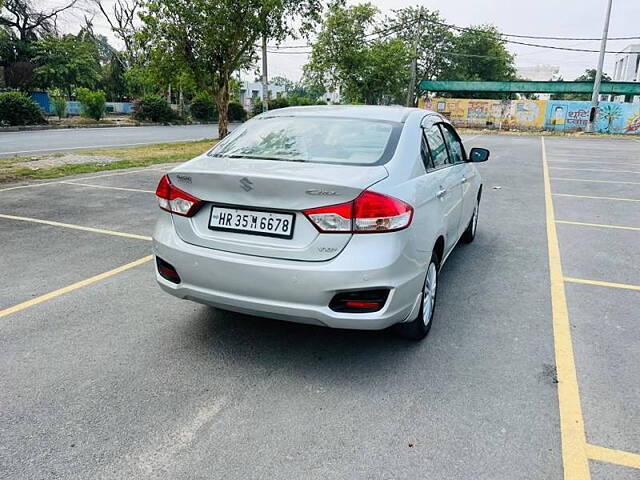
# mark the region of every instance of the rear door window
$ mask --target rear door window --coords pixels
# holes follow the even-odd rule
[[[458,136],[449,125],[444,124],[440,124],[441,129],[449,152],[450,163],[455,164],[463,163],[465,156],[463,146]]]
[[[446,145],[440,129],[437,124],[424,130],[425,138],[426,138],[429,150],[431,162],[431,169],[437,169],[447,165],[449,159]]]

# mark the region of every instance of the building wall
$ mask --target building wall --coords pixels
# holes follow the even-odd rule
[[[251,103],[255,98],[262,100],[263,97],[262,82],[246,82],[242,82],[239,95],[241,104],[248,110],[251,108]],[[286,96],[286,91],[284,87],[272,84],[268,84],[268,89],[270,92],[270,98],[276,98],[280,96]]]
[[[585,128],[589,118],[590,102],[586,101],[526,100],[490,100],[433,98],[426,102],[421,98],[419,106],[442,114],[451,120],[456,126],[504,129],[577,131]],[[597,132],[620,134],[640,134],[640,103],[608,102],[601,102],[598,118],[595,127]]]
[[[615,59],[613,77],[613,81],[635,81],[640,82],[640,53],[630,53],[633,52],[640,52],[640,44],[633,44],[626,47],[626,48],[616,55]],[[611,99],[617,101],[625,101],[625,96],[616,96]],[[634,102],[640,102],[640,96],[636,96],[631,100]]]

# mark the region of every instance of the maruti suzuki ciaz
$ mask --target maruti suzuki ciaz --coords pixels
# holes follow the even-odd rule
[[[467,154],[458,134],[446,118],[425,109],[373,106],[322,106],[284,108],[264,113],[243,124],[207,152],[171,170],[160,180],[156,193],[161,212],[153,237],[157,281],[163,290],[175,296],[227,310],[276,319],[350,329],[381,329],[392,326],[403,336],[419,340],[428,334],[434,314],[439,270],[458,241],[472,242],[476,233],[482,182],[474,163],[488,160],[489,151],[476,147]]]

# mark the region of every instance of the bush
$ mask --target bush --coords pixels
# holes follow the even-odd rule
[[[247,118],[247,112],[241,104],[237,102],[229,102],[228,108],[227,117],[229,121],[237,121],[244,122]]]
[[[216,106],[209,96],[205,95],[197,95],[193,100],[191,104],[190,111],[193,118],[199,121],[214,121],[218,119],[218,111]]]
[[[323,100],[318,100],[316,103],[316,105],[327,105],[327,102]]]
[[[54,113],[61,119],[67,116],[66,112],[67,104],[65,98],[61,96],[57,96],[52,98],[52,102]]]
[[[171,108],[164,97],[157,95],[146,95],[135,101],[134,106],[134,118],[138,120],[143,120],[162,123],[167,123],[178,118]]]
[[[104,92],[100,90],[96,91],[93,91],[86,88],[79,88],[77,91],[77,97],[82,106],[82,115],[89,118],[99,121],[105,115],[106,100],[106,96]]]
[[[260,115],[263,111],[262,100],[256,97],[256,98],[252,99],[251,108],[251,112],[252,116]]]
[[[272,110],[289,107],[289,103],[286,98],[283,97],[279,97],[274,99],[269,100],[268,104],[269,110]]]
[[[316,104],[316,101],[308,97],[301,97],[297,95],[294,95],[290,96],[288,101],[290,106],[307,106]]]
[[[27,96],[21,93],[13,92],[0,94],[0,124],[7,124],[11,126],[28,125],[42,124],[46,122],[37,104]]]

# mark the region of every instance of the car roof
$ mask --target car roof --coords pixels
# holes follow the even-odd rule
[[[334,117],[357,118],[372,120],[379,120],[399,122],[403,123],[411,113],[418,112],[425,114],[433,113],[428,110],[398,106],[351,105],[322,105],[318,106],[309,106],[291,107],[273,110],[259,116],[265,118],[281,116],[321,116]]]

